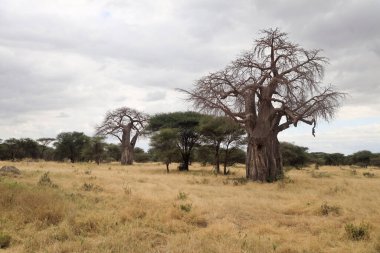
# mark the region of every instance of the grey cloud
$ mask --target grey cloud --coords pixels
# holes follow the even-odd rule
[[[158,91],[151,91],[153,92],[148,92],[145,97],[145,101],[151,102],[160,101],[164,99],[165,99],[166,95],[166,92]]]
[[[173,88],[190,88],[195,80],[210,72],[224,67],[242,51],[250,48],[260,29],[278,26],[284,31],[289,33],[289,38],[307,48],[323,48],[330,62],[326,69],[326,81],[351,94],[345,105],[362,105],[380,110],[380,87],[377,76],[380,59],[380,35],[377,31],[380,2],[376,0],[344,1],[294,0],[290,1],[270,0],[266,1],[242,0],[233,1],[227,0],[164,0],[158,1],[150,0],[134,1],[130,0],[68,1],[34,1],[32,6],[29,0],[3,0],[0,5],[0,115],[22,132],[31,128],[34,116],[41,120],[51,116],[54,120],[46,120],[46,128],[69,130],[82,128],[88,131],[101,119],[106,111],[121,106],[135,107],[153,113],[159,110],[169,111],[175,108],[192,108],[181,99],[181,94],[173,93]],[[65,123],[65,118],[57,117],[61,113],[75,116],[75,122]],[[2,123],[1,131],[7,135],[14,133]],[[43,130],[34,127],[33,135]],[[163,98],[167,104],[161,106]]]

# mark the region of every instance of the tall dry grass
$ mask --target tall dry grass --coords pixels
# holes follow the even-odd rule
[[[166,174],[165,166],[158,164],[137,164],[133,166],[121,166],[117,164],[106,164],[99,166],[92,164],[74,164],[43,162],[20,162],[13,164],[22,170],[22,175],[17,177],[0,177],[0,233],[11,235],[11,245],[2,252],[257,252],[367,252],[380,252],[380,202],[377,197],[380,190],[380,171],[373,169],[356,169],[357,173],[353,173],[350,167],[321,167],[317,172],[310,168],[288,171],[285,179],[272,185],[244,181],[244,169],[241,165],[233,168],[229,177],[212,175],[210,167],[192,166],[190,173],[180,173],[176,171]],[[347,233],[347,223],[354,226],[368,225],[368,237],[353,241]],[[51,181],[57,188],[37,183],[47,170]],[[374,177],[363,176],[364,172],[374,173]],[[0,166],[7,164],[0,161]]]

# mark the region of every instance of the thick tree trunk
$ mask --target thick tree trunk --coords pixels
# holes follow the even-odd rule
[[[249,135],[249,140],[247,148],[246,173],[247,178],[255,181],[268,182],[272,182],[282,178],[283,176],[282,159],[280,151],[280,145],[276,134],[272,132],[265,137],[256,138]]]
[[[128,126],[123,129],[122,139],[121,162],[122,165],[131,165],[133,164],[134,154],[134,147],[138,136],[138,132],[134,135],[131,141],[131,134],[132,124],[128,124]]]
[[[123,149],[121,155],[121,164],[124,165],[132,165],[133,163],[133,158],[134,154],[133,147],[126,145],[127,146],[122,146]]]

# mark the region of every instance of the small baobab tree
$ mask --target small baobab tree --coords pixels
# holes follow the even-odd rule
[[[255,41],[254,49],[244,53],[221,71],[211,73],[197,81],[194,89],[189,91],[181,90],[187,94],[190,101],[201,111],[214,114],[224,114],[241,124],[246,129],[248,142],[247,147],[246,175],[250,180],[271,182],[281,178],[283,174],[281,153],[278,138],[278,134],[292,125],[296,126],[301,122],[312,125],[312,132],[314,136],[316,123],[320,119],[328,120],[332,118],[341,101],[345,94],[336,91],[330,86],[321,85],[324,69],[327,59],[321,55],[321,49],[307,50],[288,40],[287,34],[282,32],[278,29],[269,29],[262,31],[263,36]]]
[[[148,115],[144,113],[138,111],[127,107],[122,107],[108,112],[107,113],[104,120],[96,129],[96,135],[102,136],[106,136],[108,135],[116,137],[121,143],[121,164],[126,165],[133,164],[134,154],[134,148],[138,138],[141,134],[143,130],[148,119]]]

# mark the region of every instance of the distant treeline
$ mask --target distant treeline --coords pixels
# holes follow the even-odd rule
[[[22,138],[18,139],[12,138],[4,141],[0,140],[0,160],[20,161],[25,159],[38,160],[68,162],[97,162],[95,163],[119,162],[121,158],[121,144],[106,143],[102,137],[90,137],[81,132],[65,132],[60,134],[55,138],[43,138],[35,140],[28,138]],[[155,148],[150,148],[147,152],[137,146],[134,150],[134,162],[156,162],[160,161],[159,155],[162,151]],[[210,152],[211,148],[206,144],[202,145],[197,145],[192,152],[192,162],[199,162],[205,164],[213,162],[213,154]],[[245,163],[245,151],[235,146],[229,149],[229,159],[228,164],[241,163]],[[173,156],[173,162],[181,162],[180,156]],[[223,154],[220,158],[224,159]]]
[[[42,138],[35,140],[28,138],[0,140],[0,160],[6,160],[17,161],[27,159],[52,161],[83,162],[89,162],[104,163],[116,161],[120,161],[121,155],[121,144],[106,143],[102,137],[91,137],[79,132],[65,132],[60,134],[55,138]],[[380,166],[380,154],[364,150],[350,155],[346,155],[339,153],[308,152],[308,148],[299,146],[285,142],[281,142],[281,150],[284,166],[289,166],[301,168],[309,164],[328,165],[334,166],[347,165],[355,165],[363,167],[370,166]],[[191,157],[191,162],[199,162],[203,164],[215,164],[213,148],[207,142],[203,142],[194,147]],[[137,146],[134,151],[134,162],[156,162],[160,161],[160,150],[156,148],[150,148],[147,152]],[[233,147],[228,150],[228,159],[226,167],[236,163],[245,163],[246,153],[244,149],[244,139],[241,144]],[[222,147],[220,151],[221,157],[220,161],[225,161],[225,149]],[[172,162],[181,162],[181,157],[178,155],[172,158]]]
[[[309,164],[327,165],[332,166],[350,165],[354,165],[362,167],[373,166],[380,166],[380,153],[373,153],[369,151],[365,150],[356,152],[350,155],[345,155],[341,153],[308,152],[308,148],[302,147],[289,143],[283,142],[281,144],[281,148],[284,166],[302,167]]]

